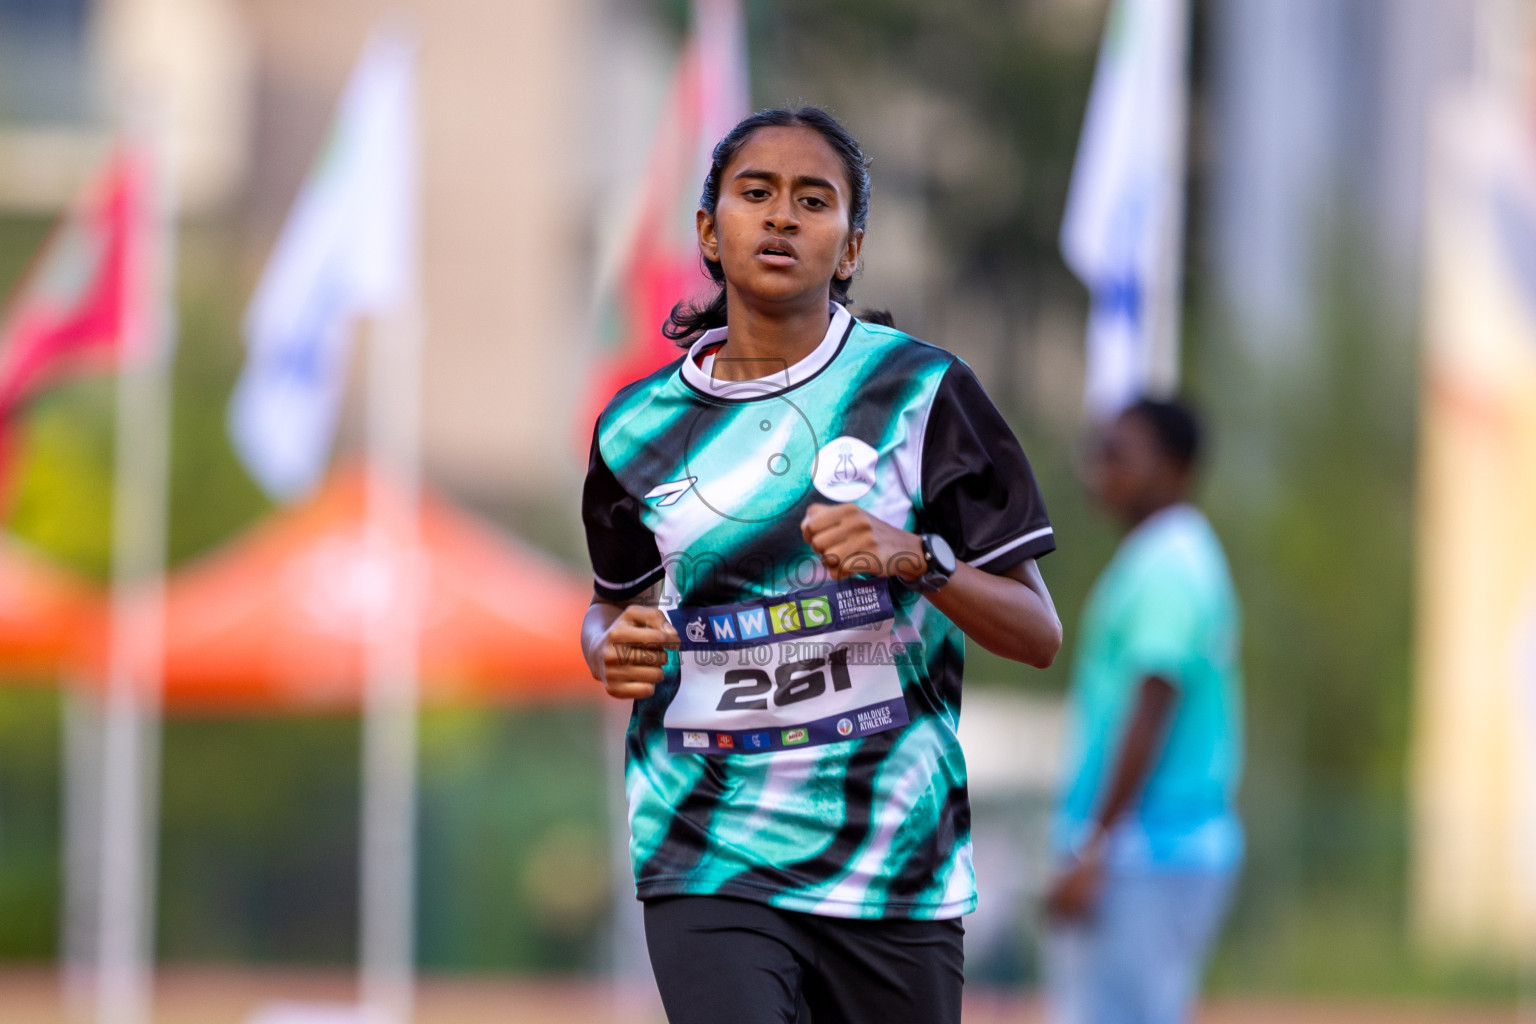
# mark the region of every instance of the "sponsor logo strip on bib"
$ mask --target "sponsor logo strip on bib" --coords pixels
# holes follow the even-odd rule
[[[681,640],[681,650],[729,650],[818,635],[826,632],[869,625],[894,617],[888,584],[881,579],[846,581],[755,602],[721,606],[677,608],[667,612]]]
[[[858,738],[908,724],[905,699],[896,699],[824,718],[793,727],[744,730],[697,730],[667,729],[668,748],[671,753],[749,753],[816,745]]]

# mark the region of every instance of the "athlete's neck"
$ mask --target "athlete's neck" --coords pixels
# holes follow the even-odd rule
[[[809,302],[800,302],[791,307],[761,307],[737,296],[727,282],[727,313],[729,326],[726,343],[717,351],[713,365],[713,377],[718,380],[735,381],[758,379],[782,372],[810,354],[824,338],[830,324],[829,295],[824,292]]]

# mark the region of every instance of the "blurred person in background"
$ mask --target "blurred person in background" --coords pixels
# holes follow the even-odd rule
[[[1243,854],[1243,832],[1233,804],[1243,762],[1238,603],[1221,543],[1190,497],[1202,439],[1197,417],[1181,402],[1142,399],[1123,411],[1098,437],[1086,480],[1094,497],[1128,532],[1092,590],[1085,610],[1069,695],[1068,769],[1054,834],[1063,865],[1048,892],[1047,984],[1056,1024],[1173,1024],[1190,1018],[1209,950],[1222,922]]]

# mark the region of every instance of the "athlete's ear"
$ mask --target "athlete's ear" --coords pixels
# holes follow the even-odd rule
[[[836,276],[842,280],[850,280],[857,270],[864,234],[863,229],[856,229],[850,233],[848,240],[835,272]]]
[[[696,227],[701,255],[712,263],[719,263],[719,247],[715,224],[715,219],[713,215],[701,207],[696,212]]]

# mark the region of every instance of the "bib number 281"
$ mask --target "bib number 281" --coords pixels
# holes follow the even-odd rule
[[[765,669],[752,668],[731,670],[725,673],[723,681],[727,688],[716,707],[718,711],[755,711],[768,709],[770,697],[775,706],[782,707],[813,699],[826,693],[829,673],[834,692],[850,689],[852,685],[848,668],[848,649],[842,645],[832,650],[827,658],[811,658],[782,664],[776,668],[771,678]]]

